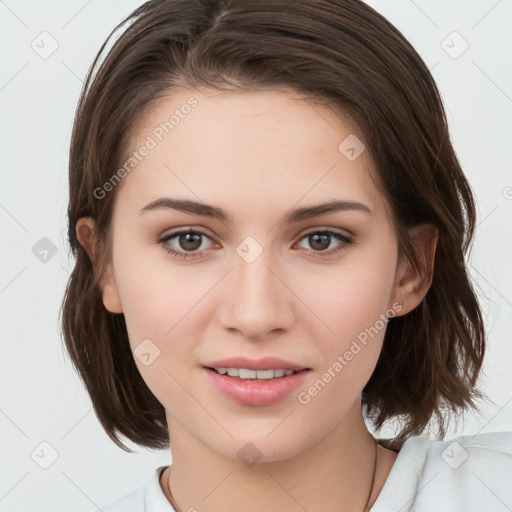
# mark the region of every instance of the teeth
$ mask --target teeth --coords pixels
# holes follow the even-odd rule
[[[216,372],[222,375],[226,374],[231,377],[235,377],[244,380],[256,379],[263,380],[268,380],[285,376],[293,375],[294,370],[275,369],[261,370],[252,370],[241,368],[226,368],[220,367],[215,369]]]
[[[251,370],[247,369],[238,369],[238,377],[241,379],[253,379],[257,378],[258,371]]]

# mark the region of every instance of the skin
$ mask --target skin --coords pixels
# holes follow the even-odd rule
[[[238,404],[221,394],[205,377],[201,363],[235,355],[254,357],[273,355],[312,368],[305,385],[297,391],[306,390],[350,347],[353,340],[399,300],[402,308],[394,316],[407,314],[421,302],[431,282],[399,262],[397,240],[390,221],[389,207],[369,176],[371,162],[368,150],[351,162],[338,149],[339,143],[356,130],[331,110],[303,100],[290,90],[225,93],[209,90],[176,90],[148,112],[132,135],[131,150],[139,149],[153,129],[193,95],[199,104],[124,178],[118,189],[113,218],[113,258],[100,284],[105,308],[112,313],[124,313],[132,350],[148,337],[161,353],[148,367],[135,357],[136,365],[148,386],[166,409],[173,463],[160,477],[161,488],[178,511],[225,511],[362,511],[369,491],[374,462],[374,440],[364,424],[361,408],[361,392],[375,368],[382,346],[385,327],[306,405],[300,404],[295,391],[275,405],[254,407]],[[233,224],[168,209],[139,212],[148,203],[163,196],[177,196],[219,206],[233,215]],[[330,213],[287,226],[282,219],[290,208],[314,205],[334,198],[364,203],[372,214],[354,210]],[[193,250],[204,257],[180,259],[168,254],[156,239],[179,228],[192,228],[206,234]],[[376,478],[369,506],[375,502],[398,454],[379,445]],[[418,246],[431,270],[437,237],[435,227],[424,225],[415,228]],[[351,246],[328,237],[329,249],[343,248],[327,257],[307,234],[329,229],[355,238]],[[77,235],[96,265],[100,251],[94,242],[94,219],[82,218],[77,224]],[[250,264],[238,255],[236,248],[249,235],[264,249],[261,255]],[[237,452],[250,441],[262,454],[258,463],[249,468],[238,459]],[[182,252],[188,252],[177,237],[165,243]]]

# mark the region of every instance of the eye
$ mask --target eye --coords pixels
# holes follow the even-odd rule
[[[314,257],[325,257],[342,250],[353,243],[353,238],[331,230],[318,230],[316,231],[311,231],[301,238],[301,240],[307,240],[310,245],[314,250],[308,252],[312,252]],[[338,242],[331,250],[327,250],[333,241]]]
[[[212,239],[203,232],[190,229],[180,229],[155,240],[162,245],[165,251],[178,258],[200,258],[204,257],[205,248],[201,248],[203,244],[203,238]],[[313,249],[307,251],[313,253],[313,257],[323,257],[328,256],[345,248],[353,243],[353,238],[338,232],[326,229],[327,230],[320,230],[312,231],[303,236],[300,241],[307,239]],[[333,239],[338,242],[333,249],[327,250],[331,245]],[[175,246],[169,243],[174,240]]]
[[[187,229],[183,230],[179,230],[169,234],[157,240],[163,247],[165,251],[179,258],[183,258],[183,259],[191,257],[195,258],[199,257],[203,257],[198,250],[201,246],[203,237],[209,238],[204,232]],[[173,247],[168,243],[175,238],[178,249]]]

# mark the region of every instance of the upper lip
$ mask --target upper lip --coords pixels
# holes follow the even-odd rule
[[[282,369],[287,370],[293,370],[298,371],[309,368],[302,365],[291,362],[278,358],[270,356],[254,359],[239,356],[205,363],[203,366],[210,368],[234,368],[254,370]]]

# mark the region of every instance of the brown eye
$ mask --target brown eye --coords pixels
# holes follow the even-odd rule
[[[312,248],[316,250],[323,250],[327,249],[330,245],[331,239],[331,235],[325,234],[308,234],[308,240]]]
[[[322,256],[329,255],[343,249],[344,248],[352,243],[353,239],[342,234],[331,230],[323,230],[307,233],[301,240],[307,240],[308,244],[312,249],[308,252],[318,253],[318,256]],[[334,237],[336,243],[332,246],[331,246]],[[326,250],[331,247],[331,250]]]
[[[200,247],[202,242],[200,234],[194,233],[188,233],[182,234],[180,233],[177,238],[179,246],[183,249],[187,251],[192,251],[196,250]]]
[[[179,258],[202,257],[200,249],[204,238],[210,238],[204,233],[199,231],[189,230],[179,230],[179,231],[171,233],[158,240],[167,252]],[[169,243],[172,239],[176,241],[174,247]]]

